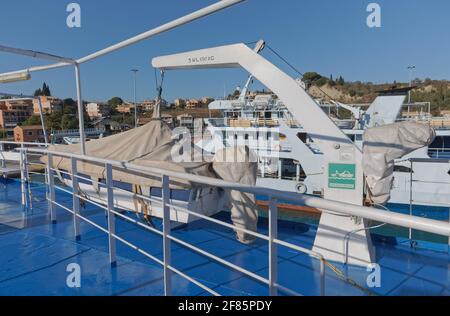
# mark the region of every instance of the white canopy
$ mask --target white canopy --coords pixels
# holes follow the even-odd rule
[[[161,120],[156,119],[145,125],[126,132],[86,143],[86,151],[89,156],[111,160],[130,163],[140,166],[159,168],[173,171],[182,172],[215,178],[237,183],[252,185],[256,185],[257,161],[246,146],[227,149],[217,153],[212,162],[203,161],[195,162],[184,162],[180,163],[174,162],[173,155],[183,149],[183,143],[173,139],[170,127]],[[256,230],[258,215],[254,196],[236,191],[228,192],[232,206],[232,220],[236,226],[250,230]],[[113,175],[114,180],[141,186],[144,188],[161,187],[161,179],[157,176],[137,176],[130,172],[114,170]],[[88,175],[93,179],[104,179],[106,173],[104,165],[83,162],[78,162],[77,168],[79,173]],[[54,156],[53,166],[60,170],[71,171],[71,159]],[[187,189],[200,185],[180,179],[171,179],[171,188],[178,189]],[[68,153],[79,153],[80,149],[78,145],[63,145],[61,146],[50,146],[50,150]],[[238,238],[244,242],[253,240],[248,235],[238,233]],[[46,161],[46,156],[41,160]]]

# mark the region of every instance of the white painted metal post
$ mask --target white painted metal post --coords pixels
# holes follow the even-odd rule
[[[47,171],[48,180],[47,178],[48,192],[48,208],[50,215],[52,223],[55,224],[56,222],[56,215],[54,201],[55,203],[55,192],[54,181],[53,160],[53,156],[52,154],[48,154]]]
[[[172,296],[172,273],[169,268],[171,264],[171,240],[167,237],[171,234],[170,221],[170,209],[169,205],[170,201],[170,182],[169,177],[164,175],[162,178],[162,182],[163,216],[163,237],[164,259],[164,284],[165,296]]]
[[[6,162],[4,158],[3,151],[4,153],[4,145],[2,142],[0,145],[1,164],[1,168],[5,168],[6,166]]]
[[[262,158],[261,169],[261,177],[264,178],[265,178],[265,173],[266,159],[264,158]]]
[[[30,179],[28,167],[28,156],[27,149],[25,149],[24,156],[24,171],[25,175],[27,192],[26,197],[27,209],[32,211],[33,210],[32,197],[31,198],[32,191],[31,193]]]
[[[139,127],[138,126],[138,114],[137,95],[137,72],[140,70],[136,69],[132,69],[131,71],[133,72],[134,76],[134,85],[133,89],[134,95],[134,118],[135,128]]]
[[[320,260],[320,296],[325,296],[325,259],[323,258],[321,259]]]
[[[278,159],[278,178],[281,179],[282,179],[282,161],[279,157]]]
[[[278,280],[278,257],[277,244],[273,241],[278,238],[278,213],[277,200],[272,198],[270,199],[269,206],[269,288],[270,296],[277,296],[278,294],[277,284]]]
[[[25,145],[21,144],[20,159],[21,180],[21,202],[23,210],[24,212],[26,209],[27,204],[26,191],[26,183],[25,164],[25,153],[24,146]]]
[[[73,198],[73,209],[74,215],[73,219],[75,240],[80,240],[80,221],[78,216],[80,212],[80,200],[78,196],[80,195],[79,184],[77,169],[77,159],[73,157],[71,159],[72,172],[72,176]]]
[[[42,128],[43,132],[44,140],[44,142],[47,146],[49,139],[46,137],[48,137],[47,132],[45,125],[44,116],[41,99],[39,95],[37,98],[38,102],[39,111],[41,123]]]
[[[116,255],[116,240],[114,236],[116,231],[115,228],[115,215],[111,212],[114,210],[113,175],[113,170],[111,164],[105,164],[106,175],[106,179],[107,201],[108,230],[109,252],[109,257],[111,266],[115,267],[117,262]]]
[[[75,65],[76,89],[77,87],[77,99],[78,109],[79,125],[80,139],[81,153],[82,155],[86,155],[85,141],[84,120],[84,109],[81,91],[81,83],[80,66],[77,62]]]
[[[413,214],[413,162],[414,161],[410,160],[410,204],[409,208],[410,216],[414,215]],[[409,228],[409,238],[410,244],[412,247],[412,228]]]

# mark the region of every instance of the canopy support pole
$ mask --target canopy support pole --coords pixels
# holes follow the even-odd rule
[[[80,137],[81,155],[86,155],[85,139],[84,124],[84,113],[82,97],[81,92],[81,84],[80,65],[77,63],[75,63],[75,74],[77,93],[78,114],[79,122]]]

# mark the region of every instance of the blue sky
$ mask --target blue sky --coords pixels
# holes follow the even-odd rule
[[[302,71],[317,71],[325,75],[342,75],[345,79],[377,82],[408,81],[407,65],[417,65],[416,77],[450,80],[450,0],[440,0],[248,0],[241,4],[188,25],[150,39],[82,66],[83,86],[83,98],[87,100],[106,100],[116,95],[126,99],[132,99],[132,76],[129,70],[133,68],[141,69],[138,78],[138,99],[153,98],[155,94],[154,72],[150,65],[151,58],[160,55],[238,42],[251,42],[262,38]],[[58,0],[2,0],[0,6],[2,17],[0,21],[0,44],[9,46],[39,50],[70,57],[80,57],[110,45],[215,2],[210,0],[78,0],[82,10],[82,28],[70,30],[66,25],[66,5],[72,1]],[[228,93],[246,80],[246,73],[238,69],[212,70],[169,72],[166,78],[164,97],[170,100],[176,97],[222,96],[225,87]],[[45,81],[49,84],[54,95],[61,97],[75,97],[73,69],[69,68],[34,74],[32,80],[28,82],[0,85],[0,91],[30,94]],[[41,61],[0,53],[0,73],[46,63]],[[366,8],[370,2],[380,3],[382,10],[382,28],[371,29],[366,26]],[[277,58],[267,50],[263,55],[282,66]]]

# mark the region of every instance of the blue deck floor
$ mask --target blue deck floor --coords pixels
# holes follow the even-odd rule
[[[113,268],[109,265],[107,235],[87,223],[81,222],[81,241],[74,240],[72,215],[61,209],[57,209],[57,224],[50,224],[48,217],[44,186],[33,185],[33,208],[25,217],[20,203],[20,185],[16,182],[10,182],[5,186],[0,185],[0,295],[163,295],[163,271],[160,266],[135,250],[117,241],[118,265]],[[450,259],[448,253],[421,249],[412,249],[405,244],[397,243],[391,238],[375,238],[378,262],[381,266],[381,288],[370,289],[375,295],[450,295]],[[174,230],[173,235],[264,277],[268,275],[267,242],[259,241],[249,247],[236,241],[231,230],[201,220]],[[214,262],[179,245],[172,243],[172,265],[223,295],[268,295],[268,287],[244,275]],[[279,280],[280,284],[304,295],[319,295],[319,263],[302,253],[279,247]],[[117,234],[158,258],[162,259],[162,238],[117,218]],[[311,248],[315,234],[315,227],[299,223],[281,222],[279,229],[280,239]],[[338,278],[334,272],[327,268],[326,275],[326,295],[368,295],[364,291]],[[204,290],[178,276],[173,276],[174,295],[209,295]],[[65,270],[70,263],[78,263],[81,268],[81,289],[70,288],[65,284],[69,273]],[[360,286],[365,287],[369,272],[359,267],[345,267],[335,264]],[[88,204],[81,214],[106,228],[106,217],[101,209]],[[71,196],[57,191],[57,201],[71,208]],[[267,232],[266,219],[260,219],[259,232]],[[230,215],[225,213],[216,216],[226,220]],[[160,227],[161,223],[156,221],[155,226]]]

